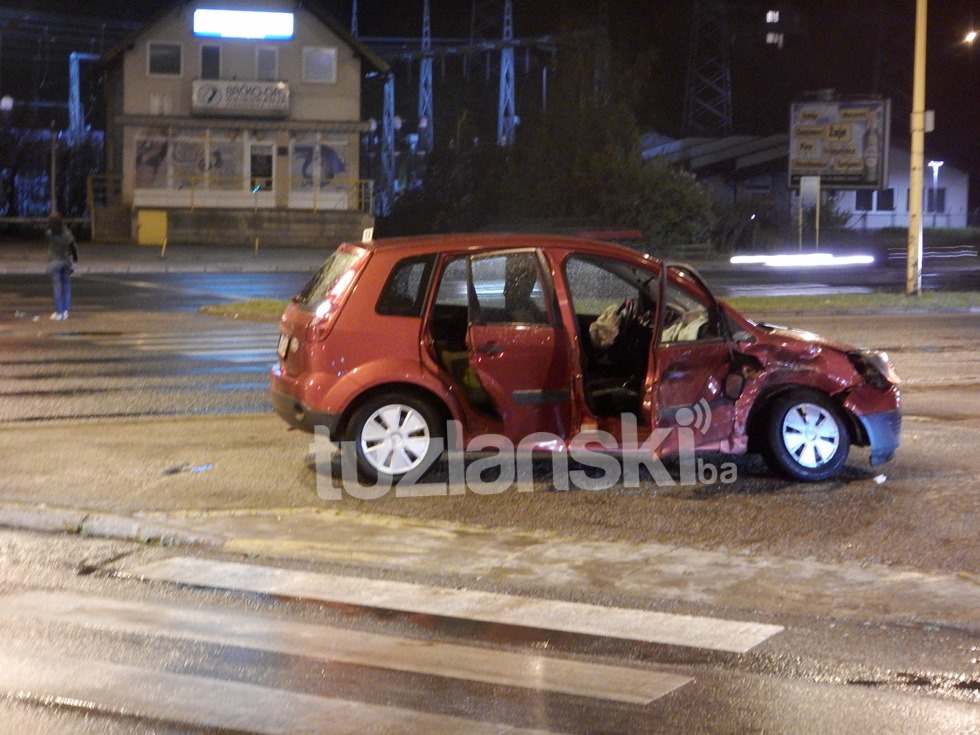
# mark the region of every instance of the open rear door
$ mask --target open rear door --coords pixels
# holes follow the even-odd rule
[[[478,378],[492,408],[502,420],[504,434],[518,446],[530,434],[548,432],[564,439],[572,434],[572,380],[569,339],[555,312],[550,282],[546,281],[536,252],[528,250],[493,254],[471,258],[469,280],[470,320],[466,342],[470,366]]]

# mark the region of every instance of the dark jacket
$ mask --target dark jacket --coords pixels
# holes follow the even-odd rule
[[[77,247],[75,239],[73,235],[69,229],[63,227],[60,233],[56,234],[48,233],[49,245],[49,270],[52,271],[61,266],[67,264],[72,270],[78,259]]]

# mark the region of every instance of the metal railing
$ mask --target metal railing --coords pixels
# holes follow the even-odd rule
[[[276,206],[277,192],[274,187],[281,179],[251,177],[202,175],[204,176],[174,177],[170,185],[137,187],[133,204],[146,206],[204,208],[272,208]],[[349,211],[372,212],[374,205],[374,180],[336,178],[316,184],[307,178],[297,177],[287,180],[286,208],[319,211]],[[91,175],[88,184],[89,212],[96,206],[122,205],[122,188],[120,175]]]

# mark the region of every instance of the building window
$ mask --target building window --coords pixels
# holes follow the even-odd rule
[[[303,81],[317,83],[336,83],[337,77],[337,49],[325,47],[305,47],[303,51]]]
[[[780,10],[769,10],[766,14],[766,24],[778,24],[780,20]]]
[[[945,213],[946,209],[945,201],[946,197],[946,188],[928,188],[926,191],[926,211],[930,213],[936,213],[938,214]]]
[[[275,81],[278,77],[278,49],[270,47],[258,47],[256,51],[256,79],[260,81]]]
[[[212,80],[220,79],[220,59],[221,55],[219,46],[206,45],[201,47],[201,71],[200,78]]]
[[[149,42],[148,47],[148,74],[158,76],[180,76],[182,72],[182,48],[180,44]]]
[[[250,156],[250,168],[251,188],[252,192],[273,190],[273,145],[252,145]]]
[[[894,196],[894,189],[890,188],[889,189],[881,190],[876,193],[876,211],[895,211]]]
[[[855,193],[855,211],[871,211],[873,208],[873,192],[869,190],[857,190]]]

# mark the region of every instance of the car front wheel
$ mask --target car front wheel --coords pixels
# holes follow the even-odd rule
[[[826,480],[836,475],[845,464],[850,448],[850,439],[839,409],[833,401],[822,393],[808,390],[797,390],[777,397],[771,406],[765,430],[765,456],[771,466],[796,479],[807,481]]]
[[[444,449],[443,434],[438,412],[426,401],[409,394],[391,393],[373,398],[360,407],[353,417],[346,436],[355,449],[359,468],[368,478],[382,482],[396,482],[411,472],[421,473],[427,470]]]

